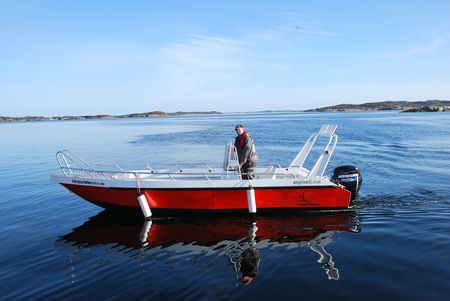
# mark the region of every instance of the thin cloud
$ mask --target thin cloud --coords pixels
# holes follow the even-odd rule
[[[336,32],[324,30],[318,30],[304,29],[300,26],[297,26],[298,30],[303,33],[307,35],[319,36],[330,37],[336,37],[342,35]]]
[[[289,32],[290,31],[292,31],[292,27],[283,26],[279,26],[277,27],[271,28],[263,30],[257,31],[241,31],[243,38],[254,43],[256,41],[277,41],[285,37]]]
[[[167,59],[167,62],[183,65],[194,65],[197,67],[202,67],[213,64],[219,65],[232,63],[245,44],[245,42],[237,39],[225,38],[212,36],[196,35],[192,35],[189,39],[179,42],[172,43],[160,49],[160,54],[162,59]]]
[[[447,35],[441,35],[433,34],[431,41],[425,44],[412,47],[401,51],[370,56],[369,59],[392,59],[405,58],[417,55],[431,53],[435,51],[445,44],[448,40],[449,36]]]
[[[222,82],[231,82],[236,81],[238,77],[244,70],[243,66],[245,62],[243,59],[246,42],[238,39],[226,38],[214,36],[196,35],[192,35],[187,39],[182,41],[171,43],[163,47],[156,51],[157,55],[158,67],[161,71],[162,75],[169,86],[177,87],[171,93],[178,95],[196,93],[208,86],[215,85]]]
[[[279,29],[252,34],[248,33],[235,38],[201,35],[192,35],[187,39],[164,46],[158,52],[158,64],[165,76],[166,80],[171,82],[171,86],[177,86],[177,90],[172,93],[198,93],[208,88],[216,89],[220,87],[240,87],[257,73],[266,72],[285,72],[291,68],[289,64],[284,64],[282,59],[260,50],[272,45],[270,39],[275,38]]]
[[[335,37],[342,36],[342,34],[338,32],[333,31],[322,28],[322,25],[317,23],[312,15],[309,15],[302,13],[287,11],[280,11],[275,14],[285,19],[289,20],[284,24],[285,32],[293,32],[303,34],[308,36],[329,37]]]

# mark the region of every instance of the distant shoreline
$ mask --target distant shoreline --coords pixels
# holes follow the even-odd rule
[[[398,110],[406,113],[415,112],[450,112],[450,100],[428,100],[415,102],[403,101],[392,101],[372,102],[360,104],[341,104],[337,105],[305,110],[268,110],[246,113],[260,113],[283,112],[356,112],[369,111]],[[214,111],[182,112],[184,111],[173,112],[169,113],[161,111],[150,111],[152,112],[140,113],[135,113],[123,115],[90,115],[68,116],[45,117],[41,116],[35,116],[13,117],[0,116],[0,122],[19,122],[42,121],[80,120],[106,119],[117,118],[135,118],[158,117],[174,116],[195,115],[210,115],[223,114],[222,112]]]
[[[346,112],[369,111],[392,110],[397,110],[408,113],[413,112],[450,112],[450,100],[428,100],[426,101],[419,101],[415,102],[403,101],[392,101],[374,102],[359,104],[343,104],[307,110],[303,112]]]
[[[153,112],[139,113],[135,113],[123,115],[90,115],[68,116],[62,116],[50,117],[36,116],[10,117],[0,116],[0,122],[19,122],[42,121],[50,121],[73,120],[87,120],[100,119],[123,118],[134,118],[157,117],[173,116],[196,115],[207,115],[222,114],[221,112],[215,111],[186,112],[174,112],[170,113],[159,111],[151,111]]]

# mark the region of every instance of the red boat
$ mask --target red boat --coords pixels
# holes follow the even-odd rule
[[[323,125],[319,132],[314,132],[288,167],[268,166],[255,169],[254,178],[250,180],[244,179],[240,171],[235,147],[231,144],[227,144],[223,166],[219,168],[180,168],[169,170],[154,170],[149,167],[142,170],[102,170],[95,167],[66,150],[57,152],[57,160],[60,166],[61,172],[52,176],[52,180],[59,183],[77,195],[95,204],[105,208],[140,208],[146,218],[156,215],[164,215],[191,212],[247,212],[254,213],[262,211],[310,209],[331,209],[348,208],[352,199],[360,188],[361,177],[357,167],[345,166],[335,169],[335,173],[331,179],[323,175],[337,143],[336,125]],[[303,166],[317,139],[322,136],[326,137],[327,142],[312,169],[308,170]]]

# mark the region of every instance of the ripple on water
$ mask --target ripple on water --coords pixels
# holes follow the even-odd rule
[[[262,299],[288,299],[379,300],[388,297],[397,300],[447,300],[449,293],[450,268],[447,262],[450,239],[448,223],[450,213],[448,152],[450,129],[450,115],[417,114],[409,115],[391,112],[338,114],[231,114],[220,116],[72,122],[36,123],[0,125],[2,152],[0,163],[0,241],[0,281],[7,284],[0,287],[0,293],[4,299],[62,299],[66,300],[141,299],[199,300]],[[319,129],[321,123],[337,123],[340,140],[326,173],[330,174],[333,167],[345,164],[355,164],[361,169],[364,181],[356,206],[348,212],[271,217],[257,216],[256,231],[248,219],[237,218],[187,219],[154,219],[150,231],[143,231],[145,224],[139,219],[105,215],[100,208],[86,202],[50,181],[48,175],[57,169],[54,154],[58,149],[70,149],[90,162],[105,164],[122,163],[142,167],[146,161],[153,164],[185,162],[221,163],[225,142],[234,139],[233,126],[238,121],[244,123],[255,139],[260,157],[259,165],[277,163],[288,164],[312,132]],[[256,265],[256,275],[247,286],[243,282],[244,271],[240,267]],[[149,234],[146,240],[141,240],[142,232]]]

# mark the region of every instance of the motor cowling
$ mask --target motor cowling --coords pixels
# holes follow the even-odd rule
[[[337,184],[344,186],[347,190],[351,192],[351,198],[353,201],[356,197],[362,184],[362,178],[361,174],[359,170],[356,166],[350,165],[344,165],[335,168],[332,176],[331,181]]]

